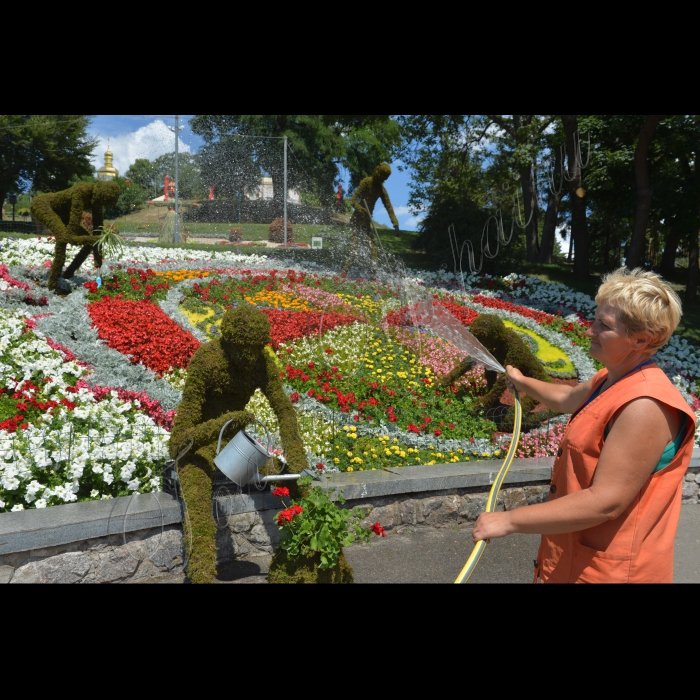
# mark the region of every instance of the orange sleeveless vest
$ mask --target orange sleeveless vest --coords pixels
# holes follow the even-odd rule
[[[676,388],[656,364],[649,364],[622,379],[571,416],[554,463],[549,496],[549,500],[560,498],[570,493],[588,488],[592,482],[603,445],[605,427],[617,410],[633,399],[645,396],[651,397],[687,414],[686,433],[676,455],[667,467],[651,475],[637,495],[618,518],[578,532],[542,536],[534,575],[544,582],[581,583],[672,583],[674,542],[680,514],[683,479],[692,455],[696,417]],[[593,391],[604,381],[608,370],[602,369],[594,376]]]

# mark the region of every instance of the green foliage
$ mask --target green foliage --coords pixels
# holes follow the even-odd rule
[[[305,556],[290,557],[284,549],[278,548],[274,553],[268,571],[268,583],[275,584],[328,584],[337,583],[350,584],[354,583],[353,571],[342,550],[337,564],[333,569],[320,569],[320,553],[312,553]]]
[[[105,208],[105,218],[112,219],[127,215],[141,208],[145,203],[148,198],[147,192],[138,185],[130,181],[130,185],[126,185],[127,178],[119,177],[115,180],[120,188],[120,194],[116,204]]]
[[[87,131],[91,117],[84,115],[0,115],[0,201],[4,200],[8,192],[21,192],[27,190],[30,184],[35,192],[53,192],[68,187],[75,176],[92,176],[93,168],[90,158],[98,139],[88,136]]]
[[[117,226],[113,224],[107,224],[96,229],[95,233],[99,233],[99,237],[94,246],[102,257],[120,258],[124,249],[124,240],[120,235]]]
[[[343,547],[348,546],[356,541],[368,542],[372,537],[372,532],[367,528],[361,526],[358,521],[365,517],[365,511],[359,507],[349,509],[339,508],[346,503],[341,491],[333,501],[328,492],[317,485],[310,489],[305,497],[292,501],[292,505],[278,514],[276,520],[280,527],[280,547],[285,550],[289,558],[304,557],[310,554],[318,553],[320,558],[319,570],[336,568]],[[304,489],[312,483],[312,477],[303,476],[298,481],[298,486]]]
[[[288,172],[288,186],[302,192],[316,204],[327,207],[333,206],[336,185],[340,175],[339,165],[350,172],[351,187],[356,187],[363,178],[369,176],[378,162],[391,159],[400,141],[400,126],[389,115],[199,115],[190,120],[192,131],[205,139],[207,144],[202,150],[202,172],[207,183],[214,186],[217,196],[236,196],[237,192],[252,191],[258,187],[261,175],[270,175],[273,179],[275,200],[282,200],[283,156],[282,136],[287,136],[289,149]]]

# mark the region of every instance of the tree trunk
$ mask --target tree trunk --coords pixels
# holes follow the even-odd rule
[[[559,205],[562,196],[553,193],[550,186],[548,196],[547,207],[544,220],[541,243],[538,255],[538,262],[551,263],[553,254]],[[561,170],[561,153],[558,149],[555,153],[554,170],[555,173]]]
[[[673,272],[675,268],[675,263],[678,246],[681,240],[682,230],[682,226],[676,217],[671,224],[669,233],[664,244],[664,247],[659,268],[659,272],[663,277],[668,278]]]
[[[577,115],[560,115],[566,136],[567,172],[572,214],[571,229],[572,242],[575,250],[574,261],[574,276],[580,280],[586,280],[589,276],[589,246],[586,213],[585,196],[582,186],[581,167],[576,155],[576,144],[574,136],[578,129]]]
[[[695,300],[697,295],[699,272],[699,249],[698,232],[696,231],[690,236],[689,247],[689,255],[688,274],[684,301],[687,303]]]
[[[525,233],[526,239],[526,258],[528,262],[533,262],[537,260],[538,248],[538,210],[537,195],[534,185],[532,175],[532,168],[528,166],[520,170],[520,177],[524,208],[525,223],[529,221],[526,227]]]
[[[651,207],[652,191],[649,176],[648,155],[654,132],[658,124],[665,115],[649,115],[640,131],[635,151],[634,164],[636,191],[637,192],[634,225],[630,246],[626,258],[626,268],[631,269],[643,266],[646,231],[648,218]]]

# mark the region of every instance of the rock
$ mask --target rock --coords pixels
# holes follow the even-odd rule
[[[468,521],[474,521],[485,509],[487,497],[484,495],[479,495],[467,494],[462,497],[462,504],[458,515]]]
[[[110,551],[108,550],[100,553],[98,562],[95,568],[94,576],[94,580],[99,583],[107,583],[130,578],[136,571],[142,558],[125,547],[115,548]]]
[[[505,510],[509,511],[529,504],[523,488],[512,488],[501,492],[500,496],[502,499],[504,504]]]
[[[0,584],[5,583],[9,583],[12,577],[15,570],[14,567],[5,565],[0,565]]]
[[[401,523],[408,525],[416,525],[416,503],[412,500],[408,500],[401,503],[399,507],[400,511]]]
[[[528,505],[545,502],[548,500],[549,486],[527,486],[522,488],[526,497]]]
[[[271,543],[270,538],[265,528],[262,524],[254,525],[248,534],[247,539],[253,544],[259,547],[270,547]]]
[[[694,482],[684,482],[682,490],[682,497],[683,499],[695,497],[697,493],[700,489],[700,485]]]
[[[91,568],[92,561],[88,555],[81,552],[68,552],[44,559],[36,560],[32,558],[25,564],[16,570],[10,583],[75,583],[81,581]]]
[[[257,518],[257,512],[249,512],[232,515],[228,517],[228,526],[232,532],[238,533],[247,532],[255,525]]]
[[[440,499],[440,507],[436,509],[431,509],[429,513],[426,513],[426,519],[429,525],[438,527],[447,525],[452,522],[456,523],[458,518],[458,513],[461,505],[460,498],[456,495],[452,496],[447,496]]]
[[[396,523],[400,521],[400,517],[397,513],[396,507],[393,504],[391,505],[376,507],[372,510],[369,516],[364,520],[362,524],[367,527],[377,522],[387,531],[393,529]]]
[[[688,470],[685,475],[684,480],[687,482],[695,482],[696,480],[696,475]]]
[[[146,553],[146,559],[151,561],[157,567],[165,567],[169,571],[182,564],[185,556],[181,531],[173,529],[164,532],[160,540],[160,535],[156,535],[153,539],[157,541],[153,544],[156,549],[152,549],[150,540]]]
[[[698,473],[695,477],[695,483],[696,483],[700,484],[700,473]]]

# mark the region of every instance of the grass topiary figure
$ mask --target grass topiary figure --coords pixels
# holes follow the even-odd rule
[[[399,225],[387,192],[383,184],[391,174],[391,167],[385,163],[381,163],[376,168],[373,175],[362,180],[352,196],[350,203],[353,209],[350,221],[352,228],[352,239],[351,254],[343,269],[343,273],[347,273],[355,261],[363,234],[369,242],[373,261],[377,258],[377,248],[372,229],[371,219],[377,200],[381,199],[398,236],[399,232]],[[365,206],[365,202],[369,210],[369,214]]]
[[[182,399],[175,418],[170,440],[170,451],[173,458],[191,438],[194,442],[193,447],[180,462],[180,476],[182,492],[188,509],[192,531],[192,546],[187,574],[194,583],[211,583],[216,575],[216,527],[212,514],[212,477],[215,469],[214,460],[220,430],[227,421],[234,420],[229,438],[252,421],[253,415],[243,410],[257,388],[262,389],[279,421],[281,440],[289,470],[293,473],[301,473],[308,465],[295,411],[283,388],[278,367],[264,347],[271,342],[269,321],[265,315],[254,307],[246,304],[240,304],[235,308],[227,310],[222,319],[220,338],[200,346],[191,359]]]
[[[480,314],[471,324],[470,331],[502,366],[511,365],[517,368],[525,375],[542,381],[551,382],[540,362],[516,332],[506,327],[498,316],[490,314]],[[488,390],[485,396],[481,397],[475,406],[479,409],[487,410],[498,405],[501,397],[506,388],[506,375],[487,369],[485,374]],[[475,364],[471,358],[467,358],[449,373],[441,378],[438,383],[446,387],[451,385]],[[528,396],[521,396],[521,406],[524,414],[529,412],[538,404],[536,400]],[[502,429],[513,428],[513,408],[504,417]]]
[[[55,246],[54,259],[49,273],[48,288],[55,291],[61,278],[71,278],[92,252],[96,268],[102,266],[102,255],[95,245],[99,237],[98,233],[104,225],[103,207],[116,205],[121,190],[116,182],[97,182],[95,183],[80,183],[66,190],[36,196],[31,203],[31,210],[34,220],[44,224],[55,236]],[[66,258],[67,244],[83,246],[68,267],[63,270]],[[86,210],[91,211],[93,231],[83,227],[83,215]]]

